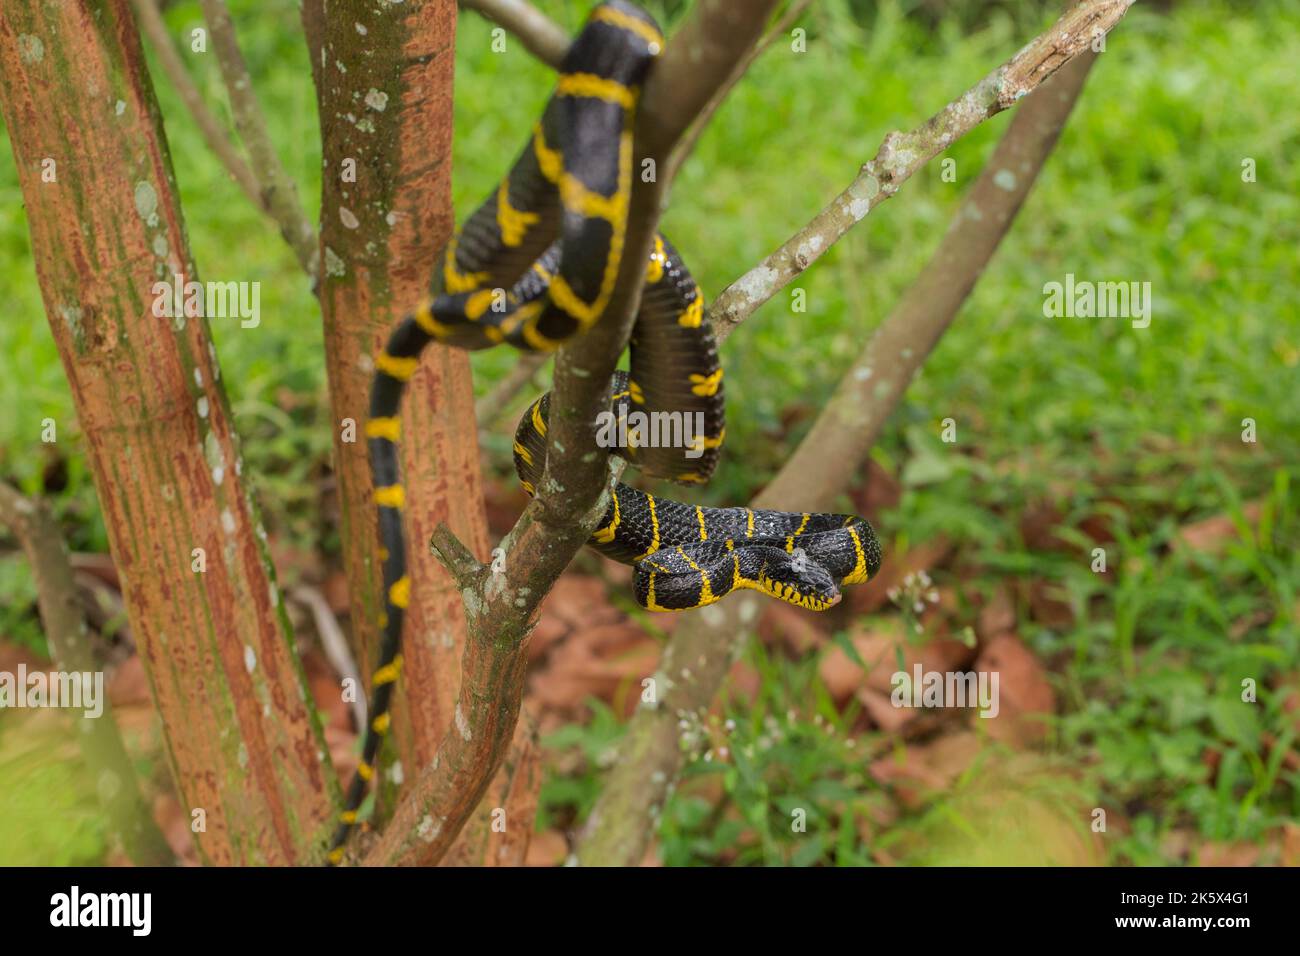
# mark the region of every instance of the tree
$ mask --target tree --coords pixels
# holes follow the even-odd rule
[[[317,862],[339,799],[247,490],[218,365],[203,316],[154,316],[156,273],[195,282],[158,112],[127,0],[105,0],[97,16],[75,7],[6,12],[0,24],[0,97],[14,141],[45,301],[87,438],[95,481],[165,732],[178,789],[207,822],[196,836],[211,862]],[[399,864],[483,860],[491,840],[484,814],[498,801],[526,819],[534,793],[530,735],[519,719],[528,637],[539,603],[605,513],[610,477],[594,436],[606,383],[627,341],[654,232],[674,176],[704,122],[768,42],[784,35],[806,4],[796,2],[765,32],[778,0],[700,0],[669,42],[644,92],[635,130],[635,155],[657,173],[634,186],[623,264],[612,302],[598,326],[557,353],[546,479],[488,566],[468,366],[463,352],[437,349],[413,382],[404,463],[410,540],[432,542],[433,556],[412,548],[413,601],[405,636],[407,694],[398,709],[397,746],[405,765],[419,767],[364,863]],[[353,427],[364,420],[371,356],[387,328],[414,301],[452,227],[449,199],[451,64],[456,9],[446,0],[403,4],[360,24],[307,0],[302,14],[317,90],[325,165],[318,239],[277,159],[222,0],[202,2],[247,160],[227,139],[185,77],[151,0],[133,0],[140,23],[209,140],[242,188],[277,225],[314,284],[321,303],[348,578],[360,660],[369,659],[381,605],[369,471]],[[1119,22],[1132,0],[1086,0],[917,130],[891,133],[849,187],[794,237],[716,299],[708,315],[721,339],[960,135],[1028,96],[1067,63],[1054,97],[1029,96],[969,201],[998,213],[977,226],[959,217],[931,267],[859,360],[869,364],[911,349],[909,364],[863,422],[823,415],[816,428],[837,430],[838,472],[859,467],[884,418],[983,270],[1033,181],[1026,175],[1013,191],[990,186],[995,164],[1014,159],[1035,172],[1044,162],[1086,76],[1092,42]],[[679,768],[666,702],[637,716],[620,765],[593,818],[582,856],[595,862],[632,862],[648,836],[648,813]],[[719,684],[734,628],[698,614],[666,652],[707,660],[695,679],[675,690],[691,708],[706,705]],[[529,49],[553,63],[568,45],[562,31],[518,0],[469,3],[521,35]],[[788,475],[805,472],[817,445],[804,445],[762,501],[785,508],[823,501],[834,487],[809,489],[804,503]],[[743,622],[749,602],[737,597],[724,606],[724,623]],[[448,640],[462,650],[459,671],[438,647]],[[46,158],[61,166],[57,185],[41,178]],[[836,403],[855,401],[850,374]],[[77,150],[66,148],[69,129],[79,130]]]

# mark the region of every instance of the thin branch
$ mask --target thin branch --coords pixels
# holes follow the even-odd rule
[[[364,861],[370,866],[435,862],[443,855],[480,800],[507,749],[518,717],[526,659],[526,642],[538,604],[596,526],[608,505],[609,473],[606,453],[596,443],[596,415],[607,402],[608,381],[630,332],[655,231],[671,178],[665,163],[691,121],[756,40],[777,0],[701,0],[668,46],[647,83],[636,125],[634,156],[654,159],[661,172],[657,182],[634,184],[623,259],[613,297],[600,324],[558,354],[550,415],[548,461],[537,494],[506,538],[504,567],[464,594],[469,625],[455,724],[399,805],[388,828]]]
[[[243,192],[256,207],[266,210],[256,176],[227,134],[220,121],[207,107],[176,50],[158,9],[156,0],[131,0],[141,29],[148,37],[166,74],[195,121],[206,143]]]
[[[460,7],[473,10],[516,36],[527,50],[543,62],[557,70],[572,40],[567,31],[525,0],[460,0]]]
[[[299,584],[289,592],[289,597],[310,611],[323,653],[341,682],[351,680],[355,688],[364,686],[348,641],[325,597],[319,588]],[[351,702],[351,708],[357,728],[364,728],[367,723],[367,701],[364,695],[358,693]]]
[[[112,831],[131,860],[138,865],[170,865],[176,861],[141,794],[137,778],[104,691],[102,678],[87,642],[87,629],[79,605],[72,565],[58,525],[43,505],[28,499],[4,482],[0,482],[0,525],[7,525],[18,539],[29,560],[37,590],[39,610],[56,668],[67,674],[97,676],[99,714],[78,716],[76,737],[83,756],[97,784],[96,789]],[[87,707],[96,706],[87,698]]]
[[[475,406],[476,418],[480,429],[486,429],[501,415],[507,410],[511,401],[517,393],[532,382],[549,357],[547,353],[527,353],[521,355],[504,377],[485,395],[477,401]]]
[[[299,201],[295,184],[288,175],[276,153],[224,0],[200,0],[228,93],[237,130],[248,151],[252,168],[258,180],[262,206],[276,223],[307,274],[314,279],[317,274],[319,245],[315,230]]]
[[[674,154],[672,165],[675,169],[693,150],[698,138],[711,120],[717,109],[758,58],[779,38],[787,33],[814,0],[791,0],[779,19],[736,65],[732,72],[688,128]]]
[[[1046,160],[1079,95],[1094,55],[1086,49],[1056,81],[1028,100],[1017,111],[993,155],[960,208],[933,258],[897,308],[881,325],[856,363],[846,372],[836,394],[819,415],[807,439],[753,503],[753,507],[822,509],[844,490],[863,463],[876,436],[910,380],[956,314],[987,265]],[[740,640],[761,612],[761,599],[747,592],[701,611],[681,623],[664,651],[657,673],[674,676],[657,707],[640,709],[633,718],[615,764],[588,819],[578,851],[581,861],[590,865],[633,865],[642,858],[658,820],[657,814],[680,770],[682,758],[676,715],[706,709],[724,680]],[[1005,172],[1015,170],[1010,190]],[[828,234],[828,246],[839,234]],[[724,335],[734,324],[718,329]]]
[[[894,408],[968,297],[1015,218],[1061,133],[1097,55],[1088,49],[1069,63],[1054,82],[1024,104],[954,217],[946,235],[920,275],[842,377],[835,392],[763,497],[784,501],[788,507],[821,509],[830,506],[865,462]]]
[[[1135,0],[1083,0],[1067,12],[1049,29],[922,125],[909,132],[893,131],[848,187],[803,228],[751,270],[729,285],[713,302],[707,313],[720,342],[753,312],[817,260],[830,246],[886,199],[891,198],[914,173],[980,123],[1015,104],[1075,56],[1087,50],[1117,24]]]
[[[486,569],[446,524],[438,524],[431,537],[430,547],[432,552],[461,588],[474,587]]]

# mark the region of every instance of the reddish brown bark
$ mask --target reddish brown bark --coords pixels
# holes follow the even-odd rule
[[[173,772],[186,807],[205,811],[206,830],[196,834],[202,856],[214,863],[288,863],[310,861],[326,838],[337,790],[264,551],[257,511],[240,479],[241,459],[205,318],[156,318],[152,310],[158,280],[197,280],[178,205],[171,163],[133,18],[126,0],[93,4],[8,4],[0,16],[0,94],[28,211],[34,256],[46,308],[73,394],[134,633],[164,725]],[[205,549],[206,571],[191,570],[195,548]],[[45,182],[46,160],[53,160],[56,180]],[[58,422],[65,437],[73,426]]]
[[[523,866],[529,845],[538,804],[541,781],[540,750],[535,721],[524,711],[516,724],[514,737],[499,770],[475,813],[465,825],[456,841],[438,864],[444,866],[481,866],[496,867]]]
[[[453,73],[456,6],[452,0],[431,0],[373,11],[327,9],[321,0],[307,0],[303,10],[317,87],[324,155],[321,219],[322,258],[319,294],[323,313],[341,505],[343,552],[350,587],[353,627],[366,674],[377,645],[383,595],[369,462],[362,432],[368,406],[374,355],[394,323],[412,308],[428,287],[438,255],[454,229],[450,195]],[[404,666],[394,713],[395,748],[408,776],[430,760],[451,723],[465,633],[465,618],[457,587],[427,549],[431,532],[444,521],[482,557],[488,550],[470,372],[466,352],[431,345],[410,385],[404,410],[403,460],[411,599],[403,643]],[[356,442],[343,441],[342,421],[355,421]],[[345,181],[345,160],[355,160],[355,182]]]
[[[607,382],[631,332],[653,237],[673,176],[669,158],[691,121],[758,38],[776,0],[702,0],[676,34],[648,80],[635,125],[632,155],[652,160],[661,173],[655,182],[635,181],[631,192],[624,252],[615,287],[599,323],[559,350],[549,418],[547,465],[537,493],[503,543],[505,559],[499,573],[479,567],[452,535],[437,535],[434,542],[459,579],[470,618],[455,728],[442,739],[434,762],[423,768],[379,841],[364,858],[367,865],[415,865],[440,861],[480,800],[506,755],[515,728],[526,665],[526,646],[537,606],[596,526],[608,503],[609,477],[606,460],[597,443],[597,413],[607,405]]]

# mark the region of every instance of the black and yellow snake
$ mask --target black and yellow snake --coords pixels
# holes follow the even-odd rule
[[[386,601],[384,630],[360,764],[328,859],[337,863],[373,774],[379,745],[388,728],[391,693],[400,670],[401,629],[410,589],[402,524],[404,497],[398,467],[401,398],[425,345],[434,341],[474,351],[505,342],[526,351],[550,351],[599,322],[612,294],[623,254],[632,178],[632,124],[641,87],[665,40],[653,19],[627,2],[613,0],[597,5],[563,61],[556,88],[525,149],[493,194],[469,217],[445,254],[442,294],[428,298],[396,327],[377,359],[367,432],[378,509]],[[738,589],[752,589],[815,611],[837,603],[840,585],[864,583],[879,570],[880,549],[869,523],[856,516],[694,506],[660,498],[619,483],[589,546],[635,569],[635,597],[645,609],[664,611],[703,607]],[[666,412],[701,425],[686,442],[654,443],[633,429],[631,440],[610,449],[650,475],[690,483],[706,483],[716,466],[724,434],[722,373],[711,328],[704,320],[703,297],[668,240],[657,235],[631,340],[629,372],[616,374],[610,388],[611,415]],[[527,411],[515,435],[515,465],[525,489],[533,495],[545,466],[548,395]]]

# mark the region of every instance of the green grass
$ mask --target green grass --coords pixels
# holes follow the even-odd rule
[[[875,456],[904,479],[902,503],[884,519],[884,533],[918,543],[942,533],[955,543],[973,588],[1029,576],[1051,582],[1076,610],[1076,624],[1057,632],[1023,618],[1022,636],[1051,668],[1064,711],[1052,732],[1052,756],[1087,769],[1082,783],[1101,805],[1126,807],[1135,826],[1105,844],[1113,862],[1162,863],[1161,835],[1188,827],[1206,839],[1259,841],[1300,809],[1296,774],[1262,759],[1261,734],[1293,740],[1275,685],[1300,665],[1297,464],[1300,460],[1300,165],[1300,114],[1294,107],[1300,2],[1277,0],[1246,5],[1210,0],[1159,14],[1138,3],[1113,36],[1053,157],[997,257],[891,421]],[[807,18],[808,53],[775,44],[719,112],[676,184],[664,226],[710,297],[777,245],[842,189],[891,129],[915,126],[1051,21],[1047,4],[927,27],[897,2],[857,4],[826,0]],[[730,412],[727,455],[701,501],[738,503],[771,477],[809,423],[781,424],[792,405],[816,408],[935,248],[954,209],[1009,120],[1002,115],[952,147],[959,181],[944,183],[934,162],[798,280],[809,309],[795,315],[786,291],[756,313],[724,346]],[[261,280],[263,324],[256,331],[218,324],[215,335],[251,472],[272,528],[307,547],[334,548],[305,491],[308,476],[328,463],[319,311],[290,253],[221,172],[161,74],[154,69],[189,235],[202,278]],[[853,821],[877,795],[848,747],[813,721],[845,721],[820,707],[814,667],[771,660],[757,647],[750,660],[770,677],[759,704],[727,704],[736,728],[735,763],[692,768],[691,775],[723,774],[726,813],[701,804],[687,786],[663,813],[662,850],[668,862],[861,862],[867,858]],[[66,385],[42,310],[12,163],[0,165],[0,288],[10,309],[0,337],[0,472],[35,491],[54,452],[38,440],[43,417],[60,422],[60,450],[71,453],[66,489],[54,501],[75,548],[105,548]],[[504,56],[490,52],[488,25],[467,15],[458,25],[454,201],[461,217],[485,196],[512,159],[548,92],[550,74],[513,43]],[[320,161],[314,99],[294,3],[231,3],[273,135],[310,211],[317,203]],[[1134,330],[1122,319],[1044,319],[1042,286],[1071,272],[1080,278],[1151,282],[1156,307],[1150,329]],[[1054,501],[1068,537],[1089,517],[1107,515],[1114,537],[1105,580],[1074,556],[1032,551],[1019,529],[1027,505]],[[1269,533],[1246,535],[1213,560],[1169,548],[1179,525],[1214,514],[1240,514],[1245,502],[1264,502]],[[595,770],[547,782],[546,819],[578,818],[591,805]],[[30,585],[7,559],[0,581],[0,633],[30,627]],[[933,836],[980,800],[955,791],[948,816],[904,815],[895,832]],[[591,766],[619,728],[609,715],[556,741],[556,747],[588,746]],[[185,52],[209,102],[225,110],[214,60]],[[486,390],[514,357],[501,350],[474,356],[477,389]],[[201,19],[195,2],[168,11],[176,35]],[[573,28],[587,3],[539,4]],[[807,840],[789,835],[789,809],[809,807]],[[1222,754],[1214,787],[1200,758],[1208,747]],[[1258,681],[1259,704],[1239,703],[1243,677]],[[957,445],[939,442],[940,420],[958,421]],[[783,741],[760,747],[768,718],[779,721]],[[1256,420],[1258,443],[1241,442],[1242,418]],[[1245,157],[1257,162],[1258,182],[1241,181]],[[509,468],[505,449],[490,445],[495,467]]]

